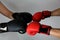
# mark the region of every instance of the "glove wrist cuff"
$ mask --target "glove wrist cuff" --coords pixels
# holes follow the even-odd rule
[[[42,14],[43,15],[42,19],[46,18],[51,16],[51,11],[43,11]]]
[[[39,33],[50,35],[50,30],[53,28],[51,26],[43,25],[41,25]]]

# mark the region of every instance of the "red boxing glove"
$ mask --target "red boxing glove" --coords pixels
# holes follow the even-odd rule
[[[39,22],[40,20],[51,16],[51,12],[49,11],[44,11],[40,12],[36,12],[33,16],[33,21],[35,21]]]
[[[51,16],[51,11],[45,10],[47,11],[42,11],[42,15],[43,13],[42,19],[46,18]]]
[[[36,22],[31,22],[28,26],[26,31],[27,33],[28,34],[32,36],[33,36],[39,32],[40,27],[40,23]]]
[[[31,22],[28,26],[26,31],[27,33],[28,34],[32,36],[36,35],[34,34],[40,33],[49,35],[50,33],[51,28],[52,30],[51,26],[45,25],[40,25],[40,23],[36,22]]]
[[[33,16],[33,21],[35,21],[39,22],[42,18],[42,12],[36,12]]]
[[[52,29],[51,26],[45,25],[41,25],[39,33],[41,33],[45,34],[50,35],[50,30]]]

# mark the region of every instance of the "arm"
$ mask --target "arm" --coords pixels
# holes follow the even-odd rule
[[[9,10],[0,2],[0,13],[6,16],[11,19],[13,19],[12,15],[13,13],[13,12]],[[51,16],[60,16],[60,8],[53,10],[51,14]]]
[[[11,19],[13,19],[12,16],[13,12],[9,10],[0,2],[0,13]]]
[[[24,20],[28,23],[29,22],[32,20],[32,15],[30,13],[26,12],[14,13],[6,8],[0,1],[0,13],[11,19],[23,20],[22,19]],[[19,18],[23,18],[21,19]],[[21,16],[20,17],[20,15],[21,15]]]
[[[53,28],[52,30],[51,28],[50,35],[60,38],[60,29],[58,28]]]
[[[58,28],[53,28],[52,30],[51,28],[50,35],[55,36],[59,38],[60,38],[60,29]],[[60,8],[57,9],[52,11],[51,16],[60,16]]]
[[[60,8],[53,10],[51,14],[51,16],[60,16]]]

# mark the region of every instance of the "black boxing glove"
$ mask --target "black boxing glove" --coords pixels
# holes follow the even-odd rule
[[[19,21],[26,21],[24,22],[29,23],[32,19],[32,15],[30,13],[26,12],[21,12],[19,13],[15,13],[12,15],[14,19],[18,20]]]
[[[24,34],[26,31],[27,23],[23,22],[25,21],[20,21],[12,20],[12,21],[5,23],[1,23],[0,26],[0,32],[18,32],[22,34]],[[8,28],[6,30],[2,30],[1,28],[5,28],[6,27]]]

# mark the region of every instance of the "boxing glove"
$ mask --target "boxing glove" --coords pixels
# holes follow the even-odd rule
[[[27,23],[23,21],[19,21],[14,20],[4,23],[0,23],[0,32],[18,32],[22,34],[24,34],[26,31]],[[6,30],[2,30],[1,28],[5,28],[6,27],[8,28]]]
[[[33,21],[35,21],[39,22],[42,18],[42,12],[37,12],[33,15],[33,19],[32,17]]]
[[[22,21],[20,20],[27,22],[25,23],[30,23],[28,22],[32,21],[32,15],[30,13],[26,12],[21,12],[19,13],[14,13],[12,16],[13,18],[19,21]]]
[[[40,24],[38,22],[34,21],[35,22],[31,22],[27,27],[26,32],[27,34],[32,36],[36,35],[39,31],[40,27]]]
[[[26,31],[27,33],[28,34],[33,36],[37,34],[38,33],[46,34],[49,35],[50,33],[51,28],[52,30],[51,26],[43,25],[39,24],[41,23],[35,22],[31,22],[28,26]]]
[[[33,21],[37,21],[38,22],[42,20],[40,19],[44,19],[51,16],[51,11],[43,11],[41,12],[36,12],[33,16]]]

